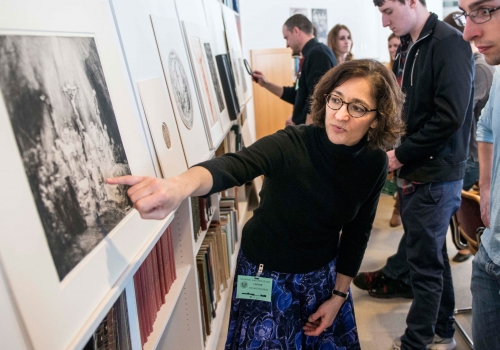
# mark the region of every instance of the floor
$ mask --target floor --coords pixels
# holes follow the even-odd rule
[[[392,339],[403,334],[405,327],[405,320],[411,301],[407,299],[377,299],[370,297],[368,293],[353,286],[352,291],[354,299],[356,316],[362,350],[391,350]],[[396,251],[402,232],[401,226],[396,228],[389,227],[389,220],[391,216],[394,200],[386,195],[382,194],[368,247],[360,271],[374,271],[384,266],[387,258]],[[472,265],[471,267],[472,258],[462,263],[451,263],[455,291],[456,307],[461,308],[471,306],[470,280]],[[228,313],[227,311],[220,335],[217,350],[223,350],[225,339],[227,335]],[[457,319],[462,325],[467,333],[471,335],[471,317],[469,313],[464,315],[457,315]],[[457,331],[454,336],[457,343],[457,350],[465,350],[469,349],[462,337]],[[456,250],[451,240],[451,235],[448,235],[448,251],[450,258],[456,254]]]

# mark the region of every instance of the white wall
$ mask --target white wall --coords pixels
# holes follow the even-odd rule
[[[240,7],[244,56],[249,58],[249,50],[256,49],[276,48],[285,47],[285,42],[282,36],[281,29],[283,24],[288,18],[290,14],[289,9],[293,7],[309,8],[309,17],[311,8],[320,8],[327,9],[329,28],[338,23],[345,24],[351,31],[354,43],[353,52],[357,58],[372,58],[385,62],[389,60],[387,45],[387,39],[391,30],[382,27],[380,13],[371,0],[263,0],[240,0]],[[427,0],[427,6],[430,11],[436,13],[441,19],[443,12],[443,0]]]

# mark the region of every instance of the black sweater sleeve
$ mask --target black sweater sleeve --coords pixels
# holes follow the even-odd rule
[[[355,218],[350,222],[343,226],[340,240],[339,251],[337,261],[337,272],[351,277],[355,277],[360,267],[367,245],[375,216],[380,195],[382,189],[387,175],[387,163],[380,175],[377,182],[368,198],[361,206]]]
[[[295,104],[296,96],[297,90],[296,92],[295,86],[292,86],[288,87],[283,87],[284,90],[282,95],[281,98],[283,100],[293,105]]]
[[[330,70],[333,66],[332,62],[328,55],[321,51],[313,51],[305,62],[306,67],[302,69],[307,72],[306,79],[306,83],[308,88],[309,96],[312,96],[314,91],[315,86],[325,73]],[[310,113],[310,105],[308,102],[308,113]]]
[[[249,147],[235,153],[229,153],[208,161],[203,162],[197,165],[205,168],[212,174],[213,180],[213,187],[207,195],[221,191],[236,186],[240,186],[252,180],[257,176],[264,175],[271,178],[275,172],[282,171],[292,160],[294,156],[294,143],[300,140],[291,138],[288,129],[292,127],[287,127],[285,130],[281,130],[272,135],[264,137],[257,141]]]

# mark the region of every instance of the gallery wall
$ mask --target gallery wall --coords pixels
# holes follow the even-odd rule
[[[385,62],[389,60],[387,49],[387,38],[390,34],[390,30],[381,26],[381,15],[377,7],[369,0],[351,0],[347,1],[337,0],[311,0],[307,1],[301,0],[240,0],[240,8],[244,55],[249,58],[249,51],[255,49],[280,48],[286,46],[281,31],[282,25],[290,15],[290,8],[307,8],[310,19],[311,8],[326,9],[328,18],[328,27],[331,28],[338,23],[344,24],[351,29],[354,43],[353,52],[357,58],[372,58]],[[427,8],[442,18],[443,12],[443,0],[427,0]]]

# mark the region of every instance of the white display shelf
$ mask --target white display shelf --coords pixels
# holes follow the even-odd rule
[[[184,287],[187,278],[191,268],[191,265],[181,265],[177,267],[177,277],[166,296],[166,300],[157,315],[157,317],[153,326],[153,331],[148,338],[148,340],[143,348],[144,350],[155,349],[157,346],[170,319]]]
[[[133,276],[142,264],[165,230],[170,224],[174,218],[174,213],[172,212],[162,222],[158,231],[151,235],[151,237],[141,250],[131,262],[114,285],[109,291],[85,324],[81,329],[68,348],[69,349],[79,349],[83,348],[92,335],[95,330],[109,311]]]

